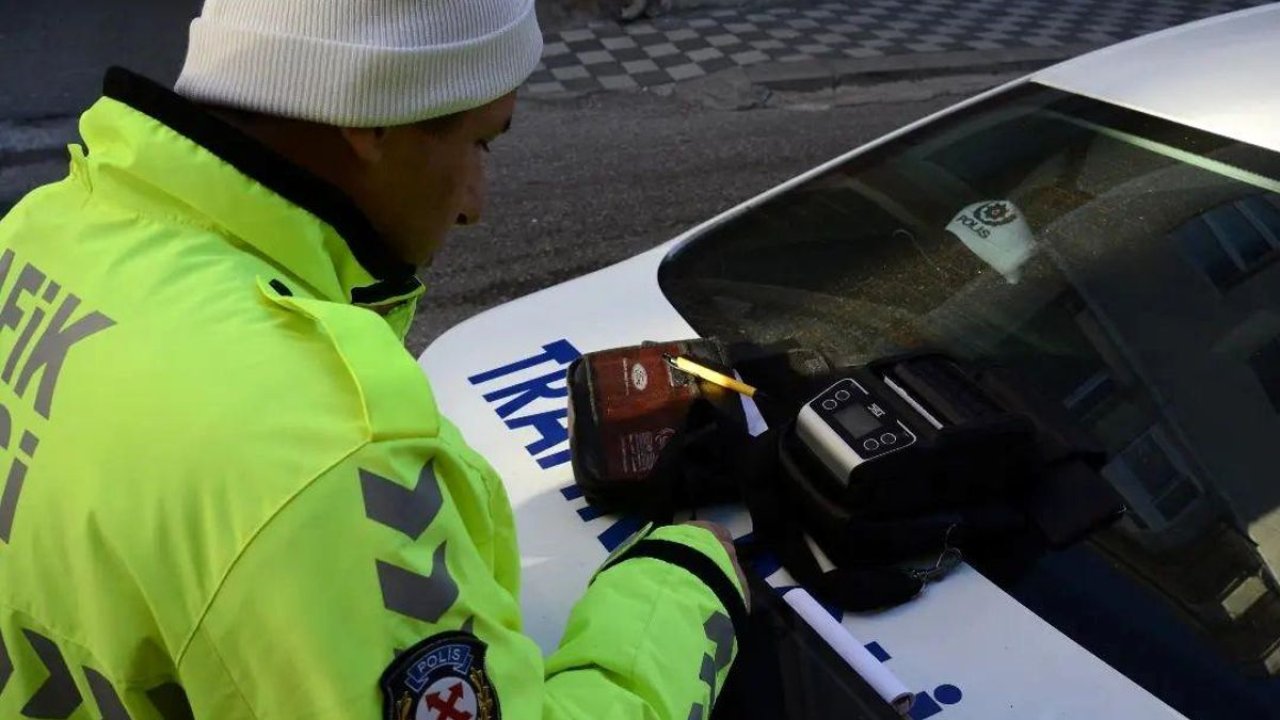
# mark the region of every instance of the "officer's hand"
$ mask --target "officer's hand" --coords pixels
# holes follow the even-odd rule
[[[751,595],[744,572],[738,560],[732,537],[728,530],[720,524],[707,521],[690,521],[685,524],[698,527],[712,532],[725,548],[727,552],[732,565],[737,574],[746,604],[746,609],[750,613]]]

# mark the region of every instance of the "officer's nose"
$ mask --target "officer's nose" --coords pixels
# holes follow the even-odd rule
[[[469,187],[463,207],[457,216],[456,223],[461,226],[473,225],[481,222],[484,205],[484,199],[483,179],[481,182]]]

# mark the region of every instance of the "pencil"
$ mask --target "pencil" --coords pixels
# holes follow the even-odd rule
[[[702,365],[684,357],[676,357],[669,355],[664,355],[664,359],[673,367],[688,374],[711,383],[734,391],[751,398],[762,394],[758,389],[730,376],[724,374]]]

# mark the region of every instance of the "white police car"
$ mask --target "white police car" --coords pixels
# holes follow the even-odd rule
[[[912,602],[881,615],[845,615],[842,622],[917,693],[913,718],[1280,718],[1280,461],[1280,5],[1269,5],[1174,28],[1068,61],[955,106],[832,161],[629,261],[490,310],[445,333],[421,357],[444,409],[504,476],[517,512],[526,578],[523,603],[529,630],[547,651],[555,646],[571,605],[607,552],[635,529],[634,522],[597,514],[576,494],[568,461],[563,370],[582,352],[655,340],[709,336],[765,342],[793,338],[852,365],[920,342],[1021,368],[1106,445],[1106,473],[1131,508],[1124,521],[1070,550],[1047,557],[1016,581],[1001,586],[966,565]],[[829,692],[838,668],[792,647],[781,707],[786,717],[857,717]],[[745,517],[725,518],[738,534],[750,529]]]

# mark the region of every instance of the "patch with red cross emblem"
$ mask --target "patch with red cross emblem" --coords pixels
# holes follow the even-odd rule
[[[400,654],[382,676],[380,682],[384,695],[384,720],[500,720],[501,712],[494,688],[484,668],[486,645],[473,635],[465,632],[448,632],[427,639]]]

